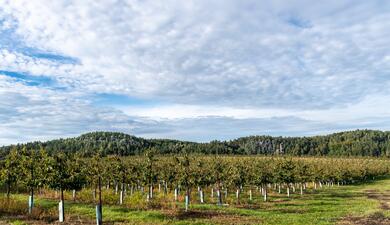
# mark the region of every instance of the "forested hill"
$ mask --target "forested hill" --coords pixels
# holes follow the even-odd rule
[[[39,149],[42,145],[50,154],[59,151],[76,152],[88,157],[97,151],[101,151],[106,155],[114,154],[123,155],[134,155],[141,154],[146,150],[152,148],[163,154],[181,153],[183,152],[192,153],[213,154],[217,153],[222,154],[246,154],[289,155],[312,155],[318,156],[322,155],[343,156],[373,156],[377,157],[386,156],[390,156],[390,132],[377,131],[371,130],[357,130],[330,134],[330,135],[307,137],[286,137],[256,136],[244,137],[229,141],[214,141],[207,143],[186,142],[182,141],[162,139],[146,139],[137,137],[122,133],[110,132],[95,132],[84,134],[78,137],[72,138],[54,140],[45,142],[35,142],[10,146],[1,147],[0,150],[2,155],[7,153],[12,148],[22,148],[25,146],[29,149]]]

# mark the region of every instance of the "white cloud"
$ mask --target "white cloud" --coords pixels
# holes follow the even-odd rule
[[[91,105],[88,100],[82,100],[78,93],[58,91],[31,86],[25,84],[16,80],[0,74],[0,146],[6,144],[36,140],[44,140],[61,137],[66,137],[78,135],[83,132],[99,130],[112,130],[129,132],[141,123],[125,115],[119,111],[111,108],[97,108]]]
[[[247,135],[263,134],[292,136],[321,134],[348,129],[366,128],[379,129],[390,129],[390,118],[386,107],[389,98],[379,98],[375,96],[368,98],[360,104],[346,109],[330,110],[326,112],[314,111],[260,110],[253,108],[247,108],[243,109],[224,107],[205,108],[201,106],[195,106],[179,105],[162,107],[123,109],[127,114],[110,107],[97,107],[92,105],[90,99],[83,99],[83,93],[66,91],[27,85],[15,79],[0,74],[0,145],[37,140],[45,140],[62,137],[76,136],[84,132],[100,130],[119,131],[133,134],[144,137],[172,138],[196,141],[207,141],[215,139],[231,139]],[[355,109],[360,113],[354,113]]]
[[[85,89],[96,91],[107,91],[142,97],[158,98],[183,103],[209,103],[221,105],[249,105],[296,108],[325,107],[359,101],[365,95],[385,91],[390,85],[384,81],[385,72],[390,68],[384,60],[389,50],[390,15],[387,10],[389,4],[377,1],[329,1],[326,5],[304,1],[284,2],[248,1],[244,2],[230,1],[166,1],[162,2],[150,1],[3,1],[3,13],[17,22],[16,32],[29,45],[77,58],[82,63],[78,79],[89,85]],[[309,28],[300,27],[299,21],[308,21]],[[291,17],[299,22],[292,23]],[[91,75],[84,79],[85,74]]]
[[[86,0],[80,1],[0,0],[0,70],[49,77],[65,90],[56,90],[50,87],[38,86],[32,87],[18,80],[2,76],[0,82],[0,120],[6,121],[0,127],[8,135],[0,135],[0,143],[5,142],[72,135],[95,129],[132,131],[147,135],[191,138],[191,128],[196,123],[201,123],[193,132],[194,136],[206,138],[208,126],[214,127],[216,134],[227,130],[220,123],[231,124],[230,136],[247,134],[246,130],[262,133],[261,129],[251,129],[250,125],[269,127],[276,134],[285,130],[299,134],[317,133],[311,126],[323,131],[363,126],[386,129],[388,123],[390,56],[390,2],[377,0],[370,1],[356,0],[331,0],[327,2],[303,0],[248,1],[218,0],[214,1],[198,0],[191,1]],[[163,103],[150,106],[122,106],[115,109],[95,106],[89,97],[97,93],[112,93],[144,99],[151,99]],[[70,62],[28,54],[28,48],[76,59]],[[278,122],[278,118],[297,121],[292,126]],[[188,134],[181,133],[179,129],[188,129]],[[38,129],[48,129],[41,134]],[[16,108],[17,114],[9,113]],[[28,134],[20,139],[19,134]]]
[[[151,118],[159,120],[170,120],[191,118],[204,117],[229,117],[237,119],[260,118],[264,118],[278,116],[291,116],[293,113],[293,111],[274,109],[243,108],[239,108],[222,106],[213,106],[178,104],[173,105],[164,105],[142,106],[136,106],[119,107],[120,110],[131,116],[136,116],[146,118]]]
[[[217,117],[228,117],[236,119],[263,119],[277,117],[296,117],[304,120],[328,123],[353,122],[359,125],[360,121],[362,122],[367,119],[374,118],[390,118],[390,111],[387,109],[390,104],[390,96],[372,95],[364,98],[357,104],[350,104],[344,107],[340,107],[327,109],[302,110],[290,109],[267,108],[247,107],[243,108],[237,107],[215,106],[179,104],[173,105],[131,106],[123,107],[119,107],[119,109],[128,115],[151,119],[163,120],[172,120],[192,118]]]
[[[324,134],[328,134],[333,132],[344,131],[348,129],[378,129],[379,127],[383,129],[390,129],[390,122],[389,118],[376,120],[372,118],[368,120],[357,123],[354,121],[345,121],[341,124],[335,123],[327,123],[316,121],[305,120],[297,117],[280,117],[258,118],[238,119],[227,117],[204,117],[200,118],[191,118],[160,121],[159,123],[152,123],[147,126],[138,127],[134,130],[136,134],[145,137],[175,138],[180,137],[179,139],[196,141],[225,140],[233,139],[244,136],[255,135],[292,136],[308,136]]]

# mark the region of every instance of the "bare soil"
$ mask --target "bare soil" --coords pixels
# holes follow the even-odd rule
[[[1,225],[10,224],[14,221],[22,221],[24,225],[25,224],[32,225],[45,225],[49,224],[74,225],[89,225],[96,224],[95,220],[91,220],[84,218],[76,216],[67,217],[65,222],[64,223],[60,223],[56,220],[39,220],[21,216],[12,216],[10,217],[1,217],[0,224]]]
[[[336,224],[340,225],[390,225],[390,218],[385,217],[382,212],[378,212],[369,216],[361,217],[353,216],[349,216],[345,217]],[[376,190],[367,190],[365,193],[367,197],[367,198],[372,199],[378,200],[380,205],[379,207],[382,211],[386,211],[390,210],[390,191],[387,191],[383,193],[379,192]]]
[[[261,224],[261,220],[259,218],[255,218],[246,216],[242,216],[234,214],[225,213],[213,211],[197,210],[191,210],[187,212],[181,210],[175,211],[166,211],[165,213],[167,217],[173,220],[177,220],[198,219],[204,219],[213,224],[233,224],[237,225],[254,224]]]

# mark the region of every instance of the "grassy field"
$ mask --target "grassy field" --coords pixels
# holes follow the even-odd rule
[[[213,204],[192,204],[190,212],[184,212],[182,203],[161,209],[150,210],[139,210],[116,206],[103,206],[103,219],[106,224],[221,224],[322,224],[390,224],[390,179],[385,179],[366,184],[335,187],[326,187],[316,190],[308,190],[308,193],[302,196],[294,193],[289,199],[283,195],[274,194],[270,196],[269,202],[263,202],[261,196],[257,195],[251,204],[217,206]],[[35,216],[27,217],[20,215],[11,215],[4,213],[0,214],[0,224],[42,224],[55,222],[56,218],[57,201],[52,199],[37,198],[36,203],[38,212]],[[95,209],[93,205],[77,203],[68,200],[65,206],[67,222],[71,224],[94,224]],[[23,195],[13,195],[12,200],[17,204],[22,205],[23,209],[19,209],[19,214],[23,213],[27,196]],[[3,206],[6,199],[2,198]]]

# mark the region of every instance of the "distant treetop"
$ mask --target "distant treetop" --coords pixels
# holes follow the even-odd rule
[[[128,134],[116,132],[93,132],[84,134],[78,137],[54,140],[43,142],[34,142],[22,144],[6,146],[0,148],[0,156],[4,157],[12,148],[21,149],[26,146],[29,149],[39,149],[43,147],[51,154],[56,152],[63,151],[73,153],[78,153],[83,156],[91,156],[98,152],[104,155],[116,155],[123,156],[143,154],[147,149],[154,148],[160,154],[194,153],[203,154],[225,154],[248,155],[260,154],[269,155],[317,156],[361,156],[384,157],[390,156],[390,132],[386,131],[366,130],[357,130],[335,133],[329,135],[306,137],[288,137],[254,136],[244,137],[227,141],[212,141],[208,143],[201,143],[164,139],[148,139],[136,137]]]

